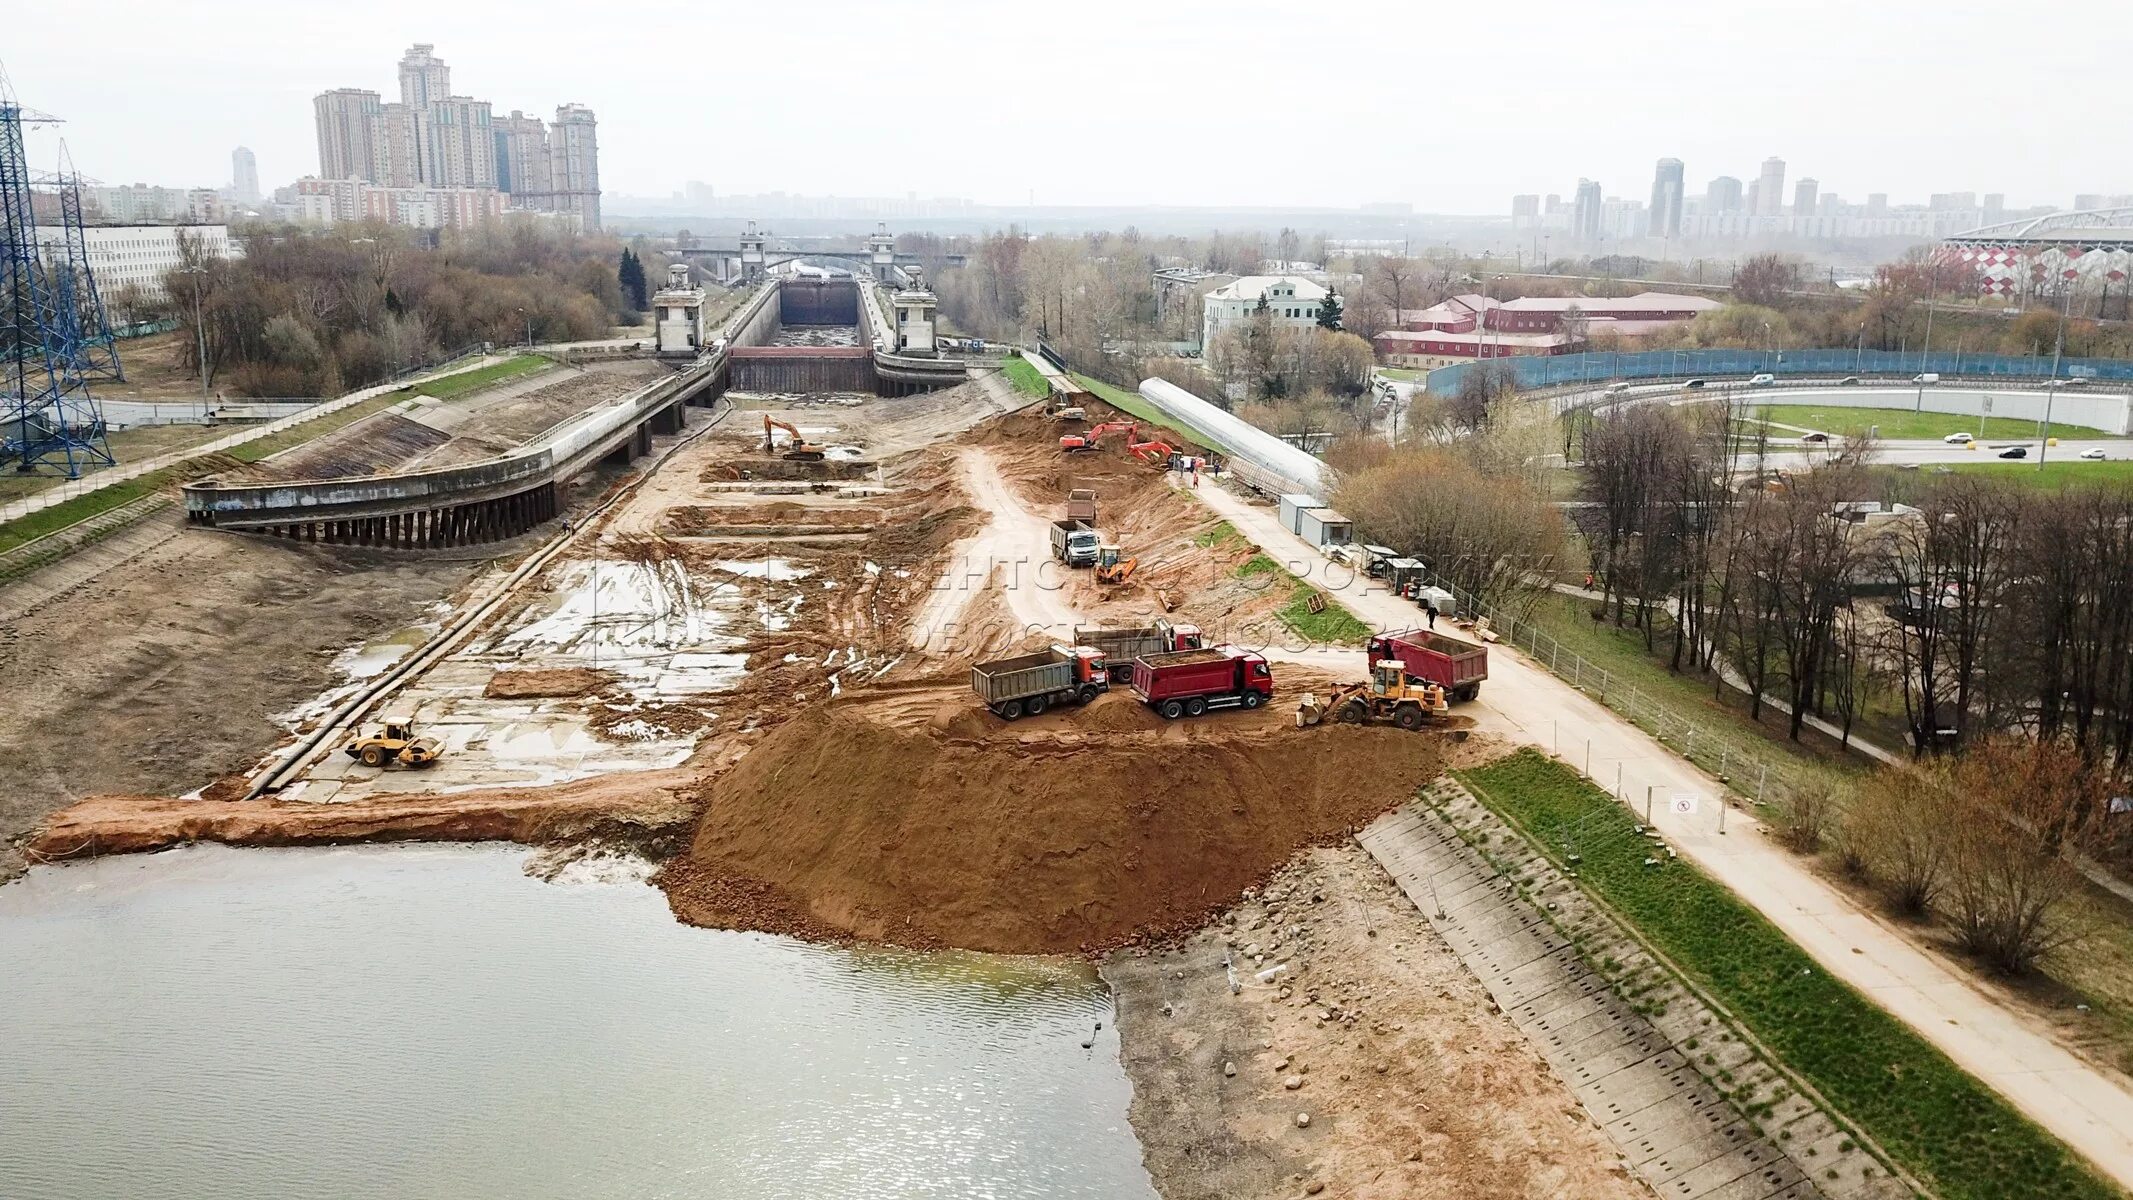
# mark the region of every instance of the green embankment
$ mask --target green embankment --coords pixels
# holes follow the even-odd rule
[[[2084,1200],[2123,1196],[2070,1150],[2028,1120],[1905,1025],[1835,978],[1732,892],[1683,860],[1650,866],[1648,843],[1636,833],[1634,814],[1566,766],[1529,748],[1487,767],[1454,773],[1477,797],[1515,825],[1560,864],[1567,845],[1578,853],[1577,880],[1613,908],[1902,1165],[1948,1200],[2007,1200],[2024,1197]]]
[[[1007,358],[1003,363],[1002,372],[1016,390],[1025,395],[1036,397],[1046,396],[1050,390],[1049,383],[1038,369],[1025,359],[1018,355]]]
[[[124,480],[0,524],[0,553],[131,503],[158,490],[203,478],[234,463],[250,464],[297,445],[317,439],[422,393],[444,401],[461,397],[493,384],[552,365],[540,356],[524,355],[503,362],[422,383],[411,384],[221,452],[188,459],[133,479]]]

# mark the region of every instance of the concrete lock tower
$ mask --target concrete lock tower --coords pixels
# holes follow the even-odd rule
[[[910,270],[910,285],[895,292],[892,300],[896,337],[896,351],[901,354],[932,357],[938,354],[935,338],[935,315],[938,298],[925,286],[922,268],[915,267]]]
[[[768,231],[758,232],[754,221],[750,220],[739,241],[742,276],[744,280],[752,281],[761,279],[766,270],[765,247]]]
[[[669,266],[667,283],[653,298],[652,304],[656,319],[656,352],[662,355],[697,355],[704,341],[704,313],[705,291],[691,283],[688,265],[677,263]]]
[[[874,275],[877,281],[885,284],[893,282],[892,276],[895,254],[895,237],[887,233],[885,223],[878,223],[876,233],[869,238],[868,243]]]

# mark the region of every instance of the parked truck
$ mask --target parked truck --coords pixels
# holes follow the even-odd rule
[[[1055,644],[1044,651],[974,665],[971,670],[971,687],[993,713],[1007,720],[1043,713],[1048,707],[1068,703],[1087,704],[1109,689],[1109,675],[1103,651],[1090,647],[1071,647]]]
[[[1067,519],[1083,522],[1093,525],[1097,519],[1097,493],[1094,489],[1084,488],[1070,489],[1067,505]]]
[[[1130,672],[1130,664],[1144,655],[1199,649],[1204,645],[1198,626],[1159,619],[1151,626],[1112,629],[1089,627],[1081,627],[1074,630],[1077,645],[1101,650],[1109,663],[1120,664],[1121,675]]]
[[[1422,629],[1372,636],[1366,645],[1366,668],[1384,660],[1398,660],[1410,681],[1433,684],[1445,689],[1454,700],[1467,701],[1475,698],[1488,674],[1486,647]]]
[[[1099,534],[1094,528],[1079,520],[1067,519],[1052,521],[1050,536],[1052,551],[1055,557],[1071,567],[1092,567],[1097,560],[1100,542]]]
[[[1131,689],[1141,700],[1166,719],[1202,715],[1212,708],[1233,707],[1256,709],[1274,696],[1270,665],[1262,655],[1226,646],[1145,655],[1134,660],[1131,676]]]

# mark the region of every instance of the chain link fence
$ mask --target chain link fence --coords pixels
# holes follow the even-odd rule
[[[1627,719],[1675,753],[1710,774],[1741,799],[1773,811],[1789,808],[1793,795],[1806,784],[1806,774],[1796,765],[1754,747],[1761,735],[1693,719],[1678,712],[1667,699],[1586,658],[1547,631],[1542,621],[1508,606],[1483,603],[1464,590],[1440,579],[1432,583],[1452,593],[1462,614],[1487,620],[1499,638],[1581,693]],[[1575,763],[1575,757],[1556,745],[1556,756]]]

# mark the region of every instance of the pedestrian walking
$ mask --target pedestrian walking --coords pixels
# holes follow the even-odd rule
[[[1426,607],[1426,612],[1428,627],[1433,630],[1438,616],[1438,611],[1433,604]]]

